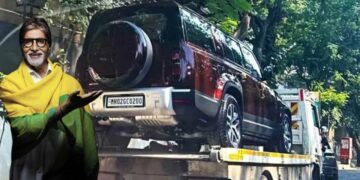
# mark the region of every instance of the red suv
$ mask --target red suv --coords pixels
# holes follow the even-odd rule
[[[127,145],[131,137],[150,138],[172,140],[176,140],[184,150],[198,149],[201,144],[220,145],[224,147],[240,147],[245,144],[263,145],[270,150],[277,150],[281,152],[290,152],[292,143],[291,124],[291,115],[289,110],[273,90],[264,83],[265,78],[259,65],[250,48],[244,43],[225,34],[207,20],[191,10],[174,2],[161,2],[123,7],[104,11],[96,14],[92,19],[86,35],[83,51],[77,63],[76,77],[79,79],[86,91],[102,89],[105,93],[90,105],[93,113],[97,118],[105,139],[103,143],[115,145],[121,147]],[[269,75],[269,70],[264,72]]]

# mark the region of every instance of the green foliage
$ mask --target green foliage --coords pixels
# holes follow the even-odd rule
[[[333,87],[329,87],[331,88],[326,89],[320,93],[321,101],[323,103],[331,107],[338,107],[340,108],[346,105],[347,102],[349,97],[349,94],[345,92],[336,92],[336,91]]]
[[[223,20],[224,19],[227,17],[234,19],[237,19],[238,17],[238,13],[241,12],[250,12],[252,9],[252,7],[250,3],[246,0],[221,0],[223,1],[217,0],[206,0],[206,7],[208,7],[210,11],[214,13],[214,18],[217,19]]]
[[[5,76],[5,74],[1,72],[0,73],[0,82]]]
[[[45,16],[51,24],[56,25],[63,25],[71,29],[84,32],[88,25],[91,17],[98,11],[104,9],[113,7],[113,0],[103,0],[99,1],[95,0],[47,0],[44,7],[42,9],[43,16]]]
[[[230,34],[232,34],[235,32],[238,25],[239,13],[249,12],[253,9],[252,8],[251,4],[246,0],[222,0],[224,1],[216,0],[206,0],[204,5],[208,8],[212,15],[210,16],[210,20],[216,24],[224,31]]]
[[[237,20],[235,19],[229,18],[231,17],[226,17],[224,20],[219,23],[219,28],[225,32],[229,34],[233,34],[236,30],[237,26]]]
[[[323,110],[323,117],[328,120],[331,125],[338,126],[356,124],[360,127],[360,118],[357,114],[360,110],[360,86],[359,69],[360,25],[360,4],[355,0],[348,0],[344,1],[340,0],[321,1],[311,0],[299,0],[297,1],[285,1],[284,8],[285,15],[277,29],[276,46],[277,52],[283,54],[282,64],[276,65],[280,68],[280,72],[284,72],[288,67],[292,67],[293,76],[297,76],[299,78],[288,79],[284,78],[280,79],[284,83],[296,85],[300,82],[305,82],[307,88],[320,91]],[[285,75],[278,74],[280,77]],[[302,79],[298,82],[296,79]],[[288,80],[292,83],[287,82]]]

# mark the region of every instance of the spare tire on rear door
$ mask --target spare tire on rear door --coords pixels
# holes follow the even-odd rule
[[[142,81],[148,72],[152,64],[153,52],[151,43],[149,38],[143,30],[134,24],[128,21],[116,20],[107,23],[97,30],[91,38],[89,42],[89,47],[86,56],[89,66],[89,72],[91,77],[97,82],[111,89],[127,89],[135,86]]]

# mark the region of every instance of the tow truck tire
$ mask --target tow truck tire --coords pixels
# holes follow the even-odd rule
[[[286,113],[285,112],[282,118],[281,125],[281,131],[278,144],[278,151],[282,153],[289,153],[291,152],[292,144],[292,133],[291,120],[288,114]]]
[[[259,179],[260,180],[273,180],[273,179],[270,172],[268,171],[264,171]]]
[[[242,136],[241,125],[243,114],[239,105],[235,97],[230,94],[225,94],[223,100],[220,110],[217,117],[216,128],[215,132],[208,135],[208,141],[210,145],[219,145],[222,147],[227,147],[240,148],[242,144]]]

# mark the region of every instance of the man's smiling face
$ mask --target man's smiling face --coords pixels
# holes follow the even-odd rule
[[[34,68],[38,68],[40,66],[44,63],[48,56],[49,49],[49,45],[45,35],[44,32],[39,29],[34,29],[26,32],[22,41],[22,50],[26,60],[28,64],[34,67]]]

